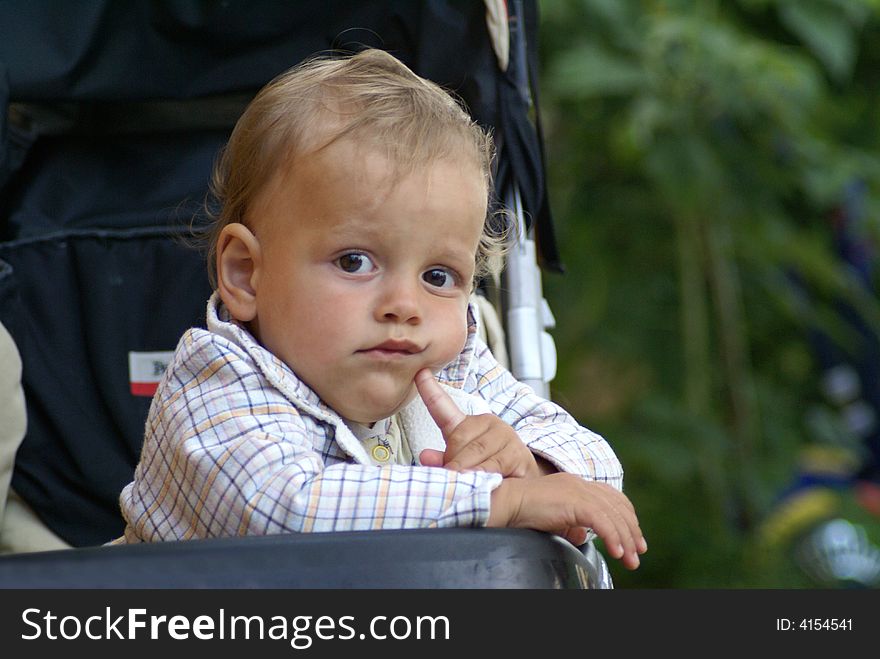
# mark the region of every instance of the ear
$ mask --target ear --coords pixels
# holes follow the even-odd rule
[[[256,278],[261,262],[261,252],[259,243],[254,235],[245,225],[238,223],[231,223],[223,227],[218,240],[216,254],[216,265],[219,294],[225,306],[236,320],[243,322],[251,322],[256,316],[257,311],[256,300]]]

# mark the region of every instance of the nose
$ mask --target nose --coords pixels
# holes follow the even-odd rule
[[[392,277],[385,281],[376,304],[374,314],[377,321],[382,322],[391,322],[405,324],[420,324],[422,314],[419,302],[420,287],[417,282],[407,282],[401,277]]]

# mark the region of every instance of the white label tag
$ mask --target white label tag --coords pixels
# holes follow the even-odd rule
[[[130,388],[132,395],[149,397],[153,396],[164,373],[173,356],[173,351],[155,351],[153,352],[129,352]]]

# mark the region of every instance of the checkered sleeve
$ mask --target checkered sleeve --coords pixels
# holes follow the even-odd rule
[[[480,473],[460,474],[440,468],[360,465],[349,462],[333,441],[333,426],[300,412],[251,365],[247,353],[233,343],[198,329],[186,333],[157,393],[149,416],[141,459],[133,482],[122,491],[121,505],[128,524],[126,539],[148,541],[234,535],[428,527],[484,526],[488,518],[491,493],[501,480],[499,475]]]
[[[494,359],[486,345],[478,338],[476,342],[474,364],[467,376],[466,388],[477,393],[489,403],[491,411],[513,427],[532,451],[546,459],[560,470],[579,475],[587,479],[605,482],[620,490],[623,483],[623,472],[620,462],[610,446],[603,437],[583,427],[567,412],[558,405],[535,394],[532,389],[517,380]]]

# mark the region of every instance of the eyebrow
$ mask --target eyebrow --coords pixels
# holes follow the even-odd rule
[[[371,235],[381,235],[381,232],[376,225],[376,223],[365,218],[353,216],[353,217],[334,218],[334,221],[327,227],[338,233],[353,232],[364,233]]]

